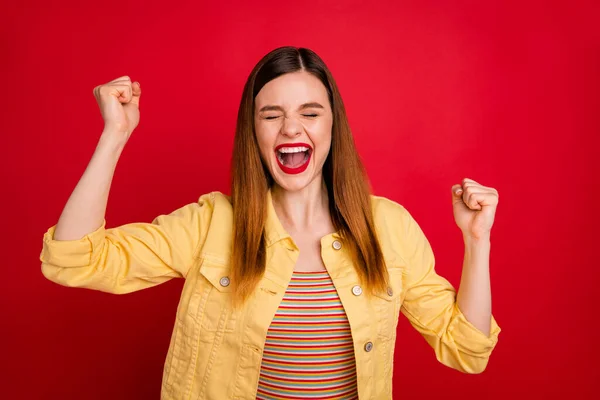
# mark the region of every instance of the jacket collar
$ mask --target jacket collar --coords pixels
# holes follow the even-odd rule
[[[277,242],[291,237],[287,231],[283,227],[277,215],[273,204],[272,197],[271,189],[269,188],[267,193],[266,200],[267,213],[266,217],[265,226],[265,232],[266,246],[268,247]]]

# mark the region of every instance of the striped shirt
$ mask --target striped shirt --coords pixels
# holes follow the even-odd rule
[[[326,270],[314,272],[293,272],[291,280],[268,331],[263,356],[256,399],[264,400],[287,399],[357,399],[356,369],[352,337],[349,324],[344,310],[332,281]]]

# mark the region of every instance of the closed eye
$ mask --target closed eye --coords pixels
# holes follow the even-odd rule
[[[303,116],[311,118],[314,118],[318,116],[318,114],[302,114]],[[277,118],[279,118],[279,116],[267,116],[263,118],[267,120],[273,120]]]

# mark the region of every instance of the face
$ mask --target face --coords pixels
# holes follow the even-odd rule
[[[326,88],[317,77],[305,71],[285,74],[267,83],[259,92],[255,99],[255,129],[262,159],[277,184],[287,191],[298,191],[308,186],[311,182],[322,179],[322,169],[330,149],[333,119]]]

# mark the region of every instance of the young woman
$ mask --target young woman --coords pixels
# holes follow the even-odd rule
[[[104,217],[113,172],[123,148],[139,121],[140,84],[125,76],[93,89],[106,125],[87,169],[67,202],[58,223],[45,232],[41,256],[43,276],[61,285],[94,289],[114,293],[127,293],[151,287],[175,277],[186,278],[164,369],[161,397],[165,399],[302,399],[392,399],[392,374],[397,323],[400,310],[431,345],[441,363],[467,373],[483,372],[501,331],[492,315],[489,272],[490,233],[498,200],[498,192],[467,178],[452,187],[454,215],[465,241],[465,256],[459,293],[435,271],[433,250],[417,223],[403,206],[384,198],[370,195],[368,182],[354,144],[339,91],[327,66],[313,51],[304,48],[282,47],[267,54],[253,69],[244,88],[238,116],[233,155],[231,197],[214,191],[170,214],[157,217],[152,223],[133,223],[107,229]]]

